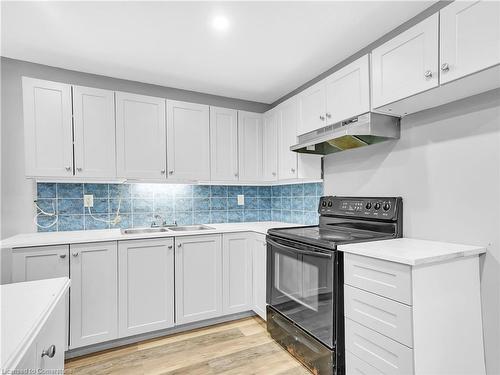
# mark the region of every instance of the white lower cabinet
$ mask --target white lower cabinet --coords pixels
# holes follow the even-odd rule
[[[164,238],[162,239],[152,239],[120,241],[118,245],[118,294],[119,306],[118,320],[119,338],[167,328],[174,326],[174,265],[173,238]]]
[[[181,324],[222,316],[222,250],[221,235],[216,235],[208,235],[177,237],[175,241],[175,300],[176,324]]]
[[[118,338],[118,291],[117,268],[117,244],[115,240],[108,242],[70,245],[71,260],[70,265],[71,282],[72,280],[70,299],[71,312],[70,331],[70,349],[76,348]]]
[[[17,249],[13,251],[12,260],[12,281],[16,282],[31,281],[52,278],[65,277],[69,277],[69,245],[55,245],[53,246],[47,246],[24,248]]]
[[[223,235],[223,256],[222,260],[223,266],[223,313],[228,314],[252,310],[252,245],[251,238],[249,233],[229,233]]]
[[[253,264],[252,270],[253,274],[252,279],[253,287],[252,285],[253,297],[253,311],[266,321],[266,269],[267,265],[266,261],[267,257],[267,247],[265,235],[259,234],[253,234],[252,245],[252,250],[253,256],[252,258]]]

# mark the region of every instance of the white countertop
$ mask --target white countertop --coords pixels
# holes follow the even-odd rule
[[[349,253],[415,266],[469,256],[481,254],[486,252],[486,248],[479,246],[473,246],[432,241],[407,238],[401,238],[389,240],[368,242],[352,244],[341,245],[337,248],[345,253]]]
[[[51,279],[18,283],[4,285],[0,285],[0,309],[1,313],[0,332],[1,342],[0,365],[0,369],[10,369],[16,366],[47,319],[53,309],[69,288],[70,282],[68,278]]]
[[[241,223],[205,224],[215,229],[209,230],[178,232],[172,231],[155,233],[127,234],[122,234],[119,229],[90,230],[35,233],[19,234],[1,241],[0,248],[14,248],[63,244],[85,243],[92,242],[110,241],[153,238],[176,237],[191,235],[224,233],[235,232],[254,232],[264,234],[271,228],[283,227],[300,226],[299,224],[295,224],[279,222],[245,222]]]

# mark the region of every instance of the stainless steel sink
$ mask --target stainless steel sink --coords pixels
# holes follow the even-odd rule
[[[155,233],[168,232],[170,228],[164,227],[157,227],[153,228],[137,228],[121,229],[121,233],[124,234],[138,234]]]
[[[170,230],[175,231],[191,231],[208,230],[212,230],[216,228],[204,225],[186,225],[184,226],[177,226],[169,228]]]

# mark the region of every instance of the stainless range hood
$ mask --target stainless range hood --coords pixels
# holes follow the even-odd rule
[[[400,136],[400,118],[371,112],[362,115],[334,124],[330,125],[302,135],[298,137],[299,143],[290,147],[290,150],[300,153],[318,154],[323,155],[360,147],[377,143],[392,139],[398,139]]]

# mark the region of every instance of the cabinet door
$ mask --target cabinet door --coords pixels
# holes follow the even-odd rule
[[[19,249],[14,250],[12,256],[12,282],[18,282],[31,281],[45,279],[63,277],[69,277],[69,245],[54,245],[56,246],[35,247]]]
[[[279,179],[282,180],[297,178],[297,153],[289,150],[291,146],[297,143],[297,131],[298,109],[298,104],[297,99],[293,98],[279,106],[279,143],[278,147],[279,153]]]
[[[176,323],[180,324],[212,318],[222,315],[222,247],[220,235],[201,235],[195,236],[177,237],[175,253],[175,289],[176,311]]]
[[[263,179],[266,181],[273,181],[277,180],[278,176],[278,112],[274,111],[270,111],[263,115]]]
[[[372,51],[372,77],[373,91],[372,104],[374,108],[405,98],[432,88],[438,86],[438,14],[435,14],[404,32]]]
[[[168,178],[178,179],[199,180],[210,180],[210,148],[209,107],[205,105],[167,100],[167,164],[169,173]]]
[[[119,300],[118,316],[119,338],[167,328],[174,326],[174,265],[173,242],[172,238],[120,241],[118,245],[118,290]]]
[[[241,111],[238,111],[238,136],[239,158],[239,178],[243,181],[259,181],[262,179],[263,169],[262,154],[263,156],[263,147],[262,140],[263,136],[262,132],[263,128],[261,114]]]
[[[366,55],[334,73],[326,79],[326,121],[328,125],[368,112],[370,109],[369,94],[370,90],[369,77],[369,56]]]
[[[25,152],[25,161],[26,175],[31,176],[58,177],[73,176],[72,112],[71,103],[71,86],[67,84],[22,77],[23,97]]]
[[[299,115],[298,134],[304,134],[322,127],[326,126],[326,120],[325,116],[326,110],[326,97],[324,80],[314,85],[300,93],[298,98],[299,106]]]
[[[117,177],[130,178],[159,179],[164,179],[166,171],[166,133],[165,110],[165,99],[120,92],[116,92],[116,133],[117,155]]]
[[[253,278],[252,276],[253,284],[253,309],[262,319],[266,320],[266,269],[267,265],[266,261],[267,255],[267,249],[266,240],[264,235],[255,234],[252,242],[253,260]]]
[[[224,234],[223,239],[223,310],[224,314],[228,314],[252,310],[252,258],[251,233],[233,233],[231,234]]]
[[[114,92],[106,90],[85,87],[73,86],[74,129],[75,175],[81,177],[89,177],[93,178],[106,177],[110,178],[116,176],[115,128]]]
[[[71,287],[70,302],[71,310],[70,349],[118,338],[118,308],[117,265],[117,242],[108,242],[71,245],[70,251],[71,255]]]
[[[440,59],[441,65],[440,82],[445,83],[500,63],[500,1],[482,1],[464,2],[458,1],[450,4],[440,11]]]
[[[211,180],[216,181],[238,181],[238,137],[237,110],[215,107],[210,107],[210,140]]]

